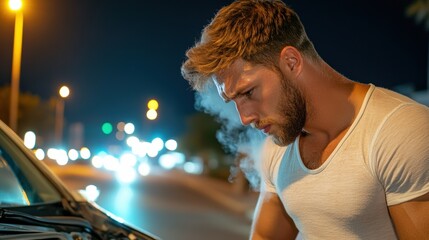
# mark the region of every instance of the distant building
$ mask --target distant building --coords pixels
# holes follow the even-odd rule
[[[84,126],[82,123],[78,122],[70,125],[69,130],[69,148],[79,149],[83,147],[84,145]]]

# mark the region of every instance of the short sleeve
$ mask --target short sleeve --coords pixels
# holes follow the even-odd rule
[[[276,145],[269,136],[265,141],[262,148],[261,155],[261,159],[262,159],[260,168],[261,170],[261,191],[267,192],[271,192],[276,193],[275,179],[277,178],[278,168],[286,148],[287,147],[281,147]]]
[[[381,125],[381,127],[376,134],[372,152],[372,166],[380,182],[384,186],[388,206],[399,204],[413,199],[429,192],[429,109],[423,105],[413,104],[407,104],[399,107],[388,116]]]

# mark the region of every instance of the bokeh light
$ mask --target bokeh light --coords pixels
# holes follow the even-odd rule
[[[117,130],[120,131],[124,131],[125,123],[123,122],[119,122],[117,125]]]
[[[131,168],[132,168],[136,165],[137,161],[137,159],[135,155],[131,153],[124,153],[124,154],[120,156],[120,165],[124,167]]]
[[[60,96],[63,98],[65,98],[69,96],[70,92],[69,88],[66,86],[62,86],[59,91]]]
[[[80,154],[81,158],[86,160],[90,158],[91,157],[91,153],[89,149],[86,147],[82,147],[80,150]]]
[[[74,161],[78,159],[79,157],[79,153],[78,151],[74,149],[70,149],[68,152],[68,156],[70,160]]]
[[[9,3],[9,7],[13,10],[15,11],[21,9],[22,7],[22,1],[20,0],[10,0]]]
[[[157,151],[161,151],[162,150],[164,146],[164,142],[161,138],[157,137],[158,138],[154,138],[151,143],[152,143],[152,146],[156,148]]]
[[[166,141],[165,146],[168,150],[173,151],[175,151],[177,148],[177,141],[174,140],[174,139],[170,139]]]
[[[35,133],[31,131],[27,131],[24,136],[24,144],[27,148],[32,149],[35,147],[36,141],[36,137]]]
[[[159,106],[158,101],[154,99],[150,99],[152,100],[148,101],[147,107],[149,108],[147,109],[153,110],[157,110]]]
[[[93,157],[91,161],[91,163],[94,167],[99,169],[100,168],[103,166],[103,158],[101,156],[97,155]]]
[[[102,132],[107,135],[111,133],[112,133],[113,129],[113,127],[111,123],[107,122],[106,122],[102,124]]]
[[[125,124],[124,128],[124,132],[127,134],[133,134],[135,130],[135,127],[133,123],[128,123],[126,124]]]
[[[146,114],[146,117],[150,120],[154,120],[157,118],[157,114],[158,115],[156,110],[150,109],[149,109]]]
[[[45,154],[44,150],[39,148],[40,149],[35,150],[35,155],[37,159],[42,160],[45,158]]]
[[[55,160],[56,160],[58,165],[62,165],[62,166],[67,164],[69,159],[68,156],[67,152],[66,151],[62,149],[58,149],[56,152]]]
[[[151,170],[151,169],[150,165],[146,162],[142,162],[139,166],[138,169],[138,173],[139,171],[140,175],[145,176],[149,175]]]
[[[132,148],[141,141],[135,136],[131,136],[127,138],[126,141],[127,145]]]

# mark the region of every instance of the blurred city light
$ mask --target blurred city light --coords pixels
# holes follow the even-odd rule
[[[111,123],[107,122],[106,122],[102,124],[102,132],[107,135],[111,133],[112,133],[113,129],[113,127]]]
[[[134,181],[137,177],[137,174],[135,169],[130,167],[123,166],[122,165],[116,173],[116,176],[119,181],[123,183],[130,183]]]
[[[169,170],[179,165],[182,165],[185,161],[185,155],[181,153],[177,152],[169,152],[165,154],[164,154],[159,157],[159,164],[164,168]]]
[[[133,123],[128,123],[126,124],[125,124],[124,128],[124,132],[128,134],[133,134],[135,130],[135,127]]]
[[[127,145],[132,148],[140,142],[140,140],[135,136],[131,136],[127,138],[126,141]]]
[[[36,149],[34,152],[37,159],[42,160],[45,158],[45,154],[44,150],[39,148],[40,149]]]
[[[53,148],[49,148],[47,151],[47,154],[48,158],[53,159],[51,160],[55,160],[56,156],[57,149]]]
[[[55,160],[56,160],[58,165],[65,165],[67,164],[69,159],[66,151],[62,149],[58,149],[55,154],[56,154],[55,156]]]
[[[70,89],[66,86],[62,86],[59,91],[60,96],[63,98],[64,98],[68,97],[70,93]]]
[[[83,190],[79,190],[79,193],[89,201],[91,202],[95,202],[98,197],[100,193],[99,189],[94,185],[90,184],[92,185],[85,186],[87,187]]]
[[[181,165],[182,164],[186,163],[185,162],[186,157],[185,154],[178,152],[169,152],[168,154],[172,155],[176,159],[176,163]]]
[[[138,171],[142,176],[146,176],[150,174],[151,169],[150,165],[146,162],[142,162],[138,167]]]
[[[57,144],[61,146],[63,139],[64,117],[64,112],[65,104],[64,99],[68,97],[70,93],[70,89],[66,86],[62,86],[58,91],[61,98],[60,98],[56,100],[55,121],[55,139]]]
[[[15,18],[14,37],[13,43],[12,64],[11,84],[10,93],[9,125],[12,130],[17,131],[18,119],[19,91],[19,86],[21,70],[22,47],[23,39],[23,23],[24,21],[23,12],[20,10],[22,6],[22,2],[19,0],[10,0],[9,3],[10,8],[16,12]]]
[[[131,167],[131,168],[135,166],[137,162],[137,159],[135,155],[131,153],[123,153],[125,154],[121,155],[120,160],[119,158],[121,166],[127,167]]]
[[[146,146],[148,145],[144,143],[146,142],[139,142],[137,143],[131,147],[132,153],[140,157],[145,157],[147,153]]]
[[[184,169],[187,173],[196,174],[201,174],[203,171],[203,166],[201,162],[186,162],[184,165]]]
[[[111,171],[115,171],[115,170],[119,169],[120,164],[118,159],[116,157],[107,154],[103,159],[103,164],[104,168]]]
[[[102,167],[103,167],[103,158],[101,156],[97,155],[93,157],[91,161],[91,163],[94,167],[98,169]]]
[[[36,141],[36,137],[35,133],[31,131],[27,131],[24,136],[24,144],[27,148],[32,149],[35,147]]]
[[[14,11],[16,11],[22,8],[22,1],[20,0],[10,0],[9,3],[9,7]]]
[[[155,120],[157,117],[157,111],[152,109],[149,109],[146,114],[146,117],[150,120]]]
[[[115,136],[117,140],[121,141],[125,139],[124,138],[125,136],[123,131],[119,131],[117,132],[116,132]]]
[[[170,139],[166,141],[165,146],[168,150],[173,151],[175,151],[177,148],[177,141],[174,140],[174,139]]]
[[[153,158],[157,156],[159,152],[158,151],[155,147],[151,146],[153,145],[151,143],[149,148],[147,148],[146,152],[147,150],[147,156],[151,157]]]
[[[162,155],[161,155],[159,159],[159,164],[164,168],[168,170],[169,170],[175,167],[176,163],[175,159],[170,155],[166,154]]]
[[[78,159],[79,157],[79,152],[75,149],[70,149],[68,152],[68,156],[70,160],[74,161]]]
[[[164,146],[164,141],[160,138],[158,137],[154,139],[153,138],[152,143],[151,141],[153,147],[155,147],[158,152],[162,150]]]
[[[82,147],[80,150],[80,154],[81,158],[86,160],[90,158],[91,157],[91,153],[89,149],[86,147]]]
[[[159,106],[158,101],[154,99],[151,99],[148,103],[147,105],[148,109],[153,110],[157,110]]]
[[[117,130],[122,132],[123,130],[124,132],[125,123],[123,122],[119,122],[117,125]]]

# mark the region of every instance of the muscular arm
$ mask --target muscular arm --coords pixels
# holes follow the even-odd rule
[[[429,192],[421,197],[415,199],[407,202],[395,205],[389,207],[389,211],[395,227],[397,235],[401,239],[429,239]]]
[[[252,240],[273,239],[290,239],[292,240],[296,238],[298,231],[293,221],[288,215],[284,209],[282,204],[277,194],[273,193],[265,192],[261,192],[255,211],[254,219],[252,227],[251,238]]]

